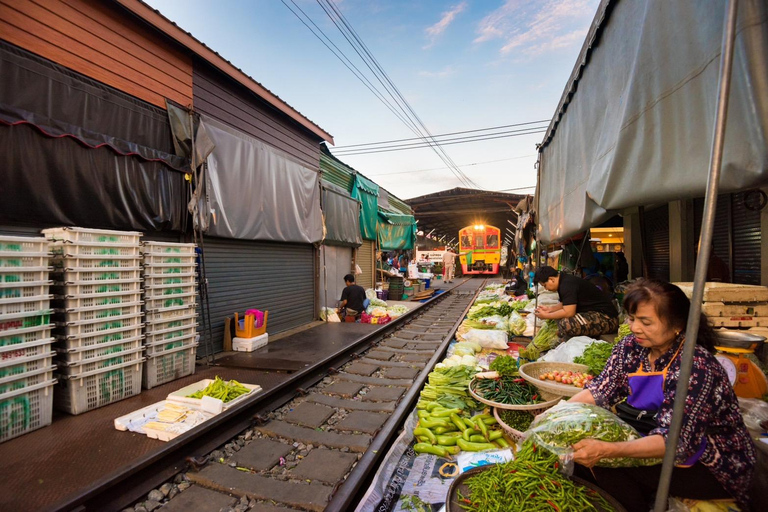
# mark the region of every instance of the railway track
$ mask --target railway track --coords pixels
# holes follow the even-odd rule
[[[353,509],[368,482],[414,404],[430,370],[442,357],[460,322],[485,280],[469,279],[411,318],[399,328],[352,351],[335,366],[316,367],[314,383],[276,397],[254,417],[250,426],[229,437],[207,456],[189,460],[192,466],[150,493],[150,497],[127,509],[136,512],[150,511],[166,500],[161,510],[171,512],[221,510],[269,512],[284,511],[341,511]]]

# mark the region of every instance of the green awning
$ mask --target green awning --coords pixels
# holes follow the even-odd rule
[[[409,250],[415,248],[416,230],[416,225],[414,216],[401,214],[397,214],[379,211],[378,214],[378,236],[379,246],[381,250]]]
[[[368,240],[376,240],[376,233],[377,219],[379,186],[358,174],[356,174],[354,184],[351,193],[351,197],[360,201],[362,207],[360,213],[360,228],[363,239]]]

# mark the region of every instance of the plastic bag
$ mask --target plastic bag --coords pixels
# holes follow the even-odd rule
[[[478,343],[481,347],[488,349],[495,349],[506,350],[508,347],[508,336],[506,331],[497,330],[469,329],[463,336],[464,340],[466,341]]]
[[[526,324],[526,328],[522,335],[522,336],[531,337],[534,335],[534,329],[539,329],[544,325],[545,320],[539,319],[533,314],[529,314],[525,319]]]
[[[510,315],[508,319],[509,331],[513,336],[518,336],[522,335],[525,331],[527,326],[526,321],[517,311],[513,311]]]
[[[574,358],[582,356],[587,347],[594,343],[607,343],[603,341],[593,339],[587,336],[578,336],[571,339],[553,349],[539,358],[539,361],[558,362],[573,362]]]
[[[609,411],[595,405],[562,401],[536,418],[527,432],[527,438],[532,439],[535,444],[560,456],[565,465],[572,463],[572,445],[584,439],[590,438],[610,442],[630,441],[642,437],[636,430]],[[660,464],[662,459],[646,459],[623,457],[622,458],[602,459],[596,465],[604,467],[634,467]]]
[[[367,298],[371,300],[377,298],[377,295],[375,290],[370,288],[365,290],[365,294]]]
[[[739,402],[739,406],[743,417],[744,422],[748,429],[763,432],[767,430],[767,429],[761,426],[761,423],[768,421],[768,404],[762,400],[758,399],[742,398],[738,398]]]
[[[321,310],[320,314],[320,318],[325,321],[330,322],[339,322],[341,321],[338,315],[334,309],[325,307]]]

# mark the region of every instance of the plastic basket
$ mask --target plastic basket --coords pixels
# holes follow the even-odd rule
[[[44,253],[48,252],[49,240],[43,237],[26,237],[4,236],[0,236],[0,254],[27,252],[25,253]]]
[[[53,374],[56,366],[52,364],[52,357],[44,357],[34,361],[30,361],[23,364],[0,368],[0,397],[4,394],[33,386],[53,379]],[[26,366],[34,367],[26,371]]]
[[[132,270],[139,270],[141,259],[134,256],[115,256],[96,258],[98,257],[80,257],[78,256],[68,257],[55,256],[50,260],[50,264],[58,271],[66,270],[69,271],[92,271],[98,269],[104,269],[109,270],[113,269]]]
[[[142,336],[137,336],[132,338],[103,343],[95,346],[75,348],[62,347],[56,349],[59,355],[59,360],[67,364],[78,363],[82,363],[106,357],[115,358],[119,355],[125,353],[129,353],[142,346]]]
[[[40,326],[35,326],[21,329],[17,329],[7,332],[0,332],[0,348],[13,345],[19,345],[24,343],[28,343],[43,339],[47,339],[52,338],[51,333],[53,323]]]
[[[99,331],[84,335],[73,335],[68,337],[64,335],[59,335],[57,339],[69,348],[87,347],[109,342],[133,338],[137,336],[141,336],[143,329],[143,325],[140,323],[124,327]]]
[[[140,290],[113,292],[98,294],[81,294],[69,296],[61,296],[55,297],[52,303],[54,307],[65,309],[82,309],[86,308],[97,309],[115,307],[128,304],[142,303],[142,294]],[[89,287],[94,285],[85,285]]]
[[[142,243],[142,251],[146,253],[155,254],[163,254],[195,256],[195,251],[196,245],[193,243],[180,243],[154,242],[146,241]]]
[[[189,346],[182,346],[176,347],[154,356],[149,356],[145,362],[142,382],[144,389],[150,389],[158,385],[169,382],[195,373],[195,357],[197,344]]]
[[[52,419],[53,399],[54,393],[53,389],[56,379],[51,379],[35,385],[0,395],[0,443],[34,430],[51,424]]]
[[[147,310],[145,305],[145,321],[149,324],[156,324],[161,322],[181,319],[187,317],[192,314],[196,314],[196,310],[194,305],[180,306],[176,306],[151,310]]]
[[[141,389],[141,377],[143,366],[141,362],[137,361],[77,376],[61,376],[58,384],[55,388],[55,397],[54,404],[56,408],[75,415],[125,399],[140,393]]]
[[[144,252],[143,256],[144,260],[144,265],[149,267],[161,265],[163,266],[190,267],[194,267],[196,255],[192,254],[174,254],[150,252]]]
[[[145,298],[150,299],[157,299],[164,298],[169,296],[195,294],[197,290],[197,286],[196,283],[188,284],[175,284],[172,283],[168,284],[164,284],[156,286],[144,286],[145,294]]]
[[[52,281],[45,280],[41,281],[22,283],[10,283],[0,282],[0,300],[5,299],[36,297],[37,296],[48,295]]]
[[[193,291],[192,293],[178,294],[172,294],[155,297],[149,297],[145,296],[145,308],[148,312],[157,310],[161,310],[169,308],[179,308],[183,307],[190,308],[195,306],[197,293]]]
[[[123,350],[122,346],[116,345],[108,348],[102,351],[102,355],[96,355],[95,352],[102,350],[102,347],[84,350],[92,357],[76,361],[59,358],[58,362],[60,374],[71,376],[77,376],[105,370],[112,367],[143,360],[142,354],[143,350],[140,341],[133,342],[135,346],[129,349]]]
[[[50,256],[47,252],[20,252],[16,253],[4,252],[0,252],[0,268],[14,269],[15,268],[21,269],[27,268],[48,267]]]
[[[0,283],[5,284],[19,284],[44,281],[49,280],[49,274],[52,270],[52,268],[47,266],[41,266],[39,267],[28,267],[16,268],[0,267]]]
[[[72,227],[55,228],[41,230],[47,239],[84,243],[99,243],[123,245],[139,245],[142,234],[137,232],[106,230]]]
[[[45,338],[19,344],[7,345],[0,348],[0,359],[3,365],[11,364],[15,364],[41,357],[51,353],[51,349],[54,339],[52,338]]]
[[[190,285],[197,286],[196,280],[197,274],[194,272],[188,272],[186,273],[154,274],[143,273],[144,282],[146,288],[157,288],[167,286],[181,286]]]
[[[42,353],[27,357],[12,359],[0,359],[0,384],[13,380],[22,374],[42,369],[46,369],[55,366],[53,362],[53,358],[56,353],[49,348],[47,351],[43,351]]]
[[[0,337],[14,336],[23,332],[27,332],[42,328],[50,325],[52,309],[46,309],[39,311],[8,315],[0,315]]]
[[[145,344],[146,353],[147,357],[159,355],[169,350],[180,347],[186,347],[198,344],[198,333],[193,334],[185,337],[178,337]]]
[[[123,330],[129,327],[142,327],[141,317],[141,313],[134,314],[114,317],[104,320],[92,321],[88,321],[73,323],[68,322],[64,323],[57,323],[57,334],[68,337],[77,336],[82,336],[99,333],[106,334]]]
[[[120,305],[112,305],[108,307],[61,310],[66,316],[66,322],[99,321],[117,317],[123,317],[133,315],[138,313],[142,313],[142,302],[136,302],[136,303]]]
[[[183,274],[194,273],[196,272],[196,265],[186,265],[186,266],[175,264],[166,264],[162,265],[158,264],[159,265],[144,265],[145,275],[150,274],[156,276],[163,276]]]
[[[46,310],[50,308],[50,301],[53,296],[48,294],[29,297],[0,299],[0,316],[33,313],[42,310]]]
[[[79,281],[68,283],[56,283],[51,290],[53,294],[61,296],[79,296],[79,297],[91,295],[96,296],[115,296],[130,293],[139,293],[142,289],[140,279],[132,279],[118,280],[88,281]]]
[[[158,334],[172,330],[181,329],[197,325],[197,315],[196,311],[190,309],[187,314],[166,320],[146,320],[146,328],[147,334]]]
[[[53,242],[50,247],[51,253],[55,256],[64,256],[68,259],[73,258],[83,259],[88,258],[103,260],[108,260],[113,258],[122,259],[126,258],[141,259],[140,246],[136,245],[125,245],[98,243],[82,243],[60,242]]]
[[[158,346],[175,343],[180,341],[188,344],[194,342],[197,335],[196,325],[185,329],[171,330],[165,333],[155,334],[146,334],[146,347],[155,347],[152,351],[160,350]]]

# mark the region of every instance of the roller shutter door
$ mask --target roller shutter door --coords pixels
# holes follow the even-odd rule
[[[744,203],[744,193],[732,195],[733,256],[734,270],[734,283],[756,285],[761,285],[761,243],[762,237],[761,232],[760,211],[749,210]]]
[[[216,238],[205,238],[205,258],[210,308],[213,343],[216,351],[222,351],[224,321],[227,316],[232,316],[234,312],[252,308],[269,311],[267,333],[274,334],[314,321],[315,313],[314,249],[312,245],[247,241]]]
[[[341,296],[341,293],[345,286],[344,280],[344,276],[352,272],[352,259],[353,249],[349,247],[333,246],[322,246],[321,250],[320,273],[320,280],[319,301],[326,307],[335,308]],[[325,271],[322,270],[324,265]]]
[[[670,272],[669,221],[669,213],[668,204],[664,206],[645,212],[645,238],[647,246],[648,268],[649,277],[664,280],[669,280]]]
[[[356,283],[367,289],[374,287],[375,281],[373,275],[374,267],[373,263],[375,251],[374,246],[375,241],[370,241],[364,240],[362,246],[358,247],[356,263],[362,270],[362,275],[356,276]]]
[[[718,196],[717,206],[713,231],[713,251],[715,255],[728,265],[729,273],[732,266],[730,251],[732,241],[731,240],[729,213],[731,198],[730,194],[723,194]],[[703,218],[704,198],[698,198],[694,200],[694,253],[697,253],[698,246]]]

